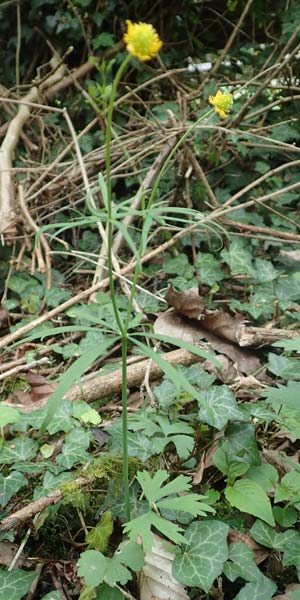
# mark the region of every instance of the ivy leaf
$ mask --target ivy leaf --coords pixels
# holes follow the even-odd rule
[[[282,533],[277,533],[274,528],[271,527],[264,522],[260,520],[256,520],[252,527],[251,526],[250,532],[255,541],[260,544],[269,548],[281,550],[284,541]]]
[[[88,462],[90,459],[90,457],[86,450],[89,446],[90,441],[90,437],[89,433],[81,428],[73,430],[66,435],[61,454],[57,459],[58,464],[66,469],[70,469],[74,464],[79,463]]]
[[[240,511],[245,512],[258,517],[272,526],[275,526],[275,524],[270,501],[265,491],[255,482],[245,478],[235,482],[233,486],[227,486],[225,490],[225,496],[229,503],[239,509]]]
[[[113,522],[112,515],[111,511],[106,511],[102,516],[99,523],[91,530],[88,533],[85,540],[88,545],[88,549],[96,549],[102,552],[106,551],[109,539],[113,531]]]
[[[228,265],[233,276],[234,275],[245,274],[253,276],[255,275],[255,271],[252,265],[252,256],[251,252],[247,249],[248,244],[246,244],[244,240],[240,238],[234,238],[230,243],[229,250],[222,250],[221,254],[222,258]]]
[[[282,562],[284,566],[295,566],[298,570],[300,567],[300,536],[298,532],[289,530],[283,534],[284,545],[283,546],[283,557]]]
[[[23,419],[21,414],[16,408],[1,404],[0,407],[1,411],[0,412],[0,427],[4,427],[9,424],[13,424],[14,423],[19,422]]]
[[[281,502],[285,500],[289,500],[293,502],[296,502],[300,500],[300,474],[297,470],[292,470],[284,475],[279,486],[278,487],[275,492],[275,502]]]
[[[234,396],[230,389],[225,385],[220,386],[214,386],[208,391],[203,392],[204,401],[204,405],[202,404],[199,411],[199,419],[220,430],[227,424],[229,420],[245,420],[245,415],[238,407]]]
[[[259,578],[252,581],[246,584],[234,599],[235,600],[271,600],[271,599],[276,591],[277,587],[275,583],[266,577],[261,573]]]
[[[78,401],[73,403],[73,417],[81,421],[86,424],[90,423],[96,425],[101,422],[101,418],[98,412],[94,409],[89,406],[86,402],[82,401]]]
[[[6,478],[0,473],[0,505],[5,506],[9,501],[13,495],[26,485],[27,485],[27,481],[23,474],[16,471],[12,471]]]
[[[25,596],[29,589],[32,583],[36,576],[36,572],[30,572],[19,569],[15,569],[9,572],[2,569],[0,571],[0,600],[19,600]]]
[[[144,434],[140,432],[136,432],[128,431],[128,452],[129,456],[135,457],[144,462],[150,458],[154,454],[152,440]],[[113,424],[108,430],[111,435],[110,444],[110,450],[115,453],[122,453],[123,449],[122,422],[120,421]]]
[[[175,578],[185,585],[202,588],[207,594],[209,592],[215,579],[222,573],[224,564],[228,557],[227,535],[230,527],[219,521],[206,520],[202,522],[193,522],[187,529],[185,533],[185,545],[182,553],[174,558],[172,571]]]
[[[287,380],[296,379],[300,379],[300,370],[299,359],[295,358],[288,358],[284,356],[277,355],[273,353],[268,353],[268,370],[277,376]]]
[[[242,542],[231,543],[229,547],[229,554],[228,561],[224,567],[224,573],[231,582],[235,581],[239,576],[248,581],[251,581],[259,578],[261,573],[254,561],[254,553],[252,549],[248,547]]]
[[[38,450],[39,445],[36,441],[24,436],[15,439],[9,442],[5,442],[0,449],[0,464],[9,464],[13,463],[17,461],[26,461],[31,459],[35,457]]]

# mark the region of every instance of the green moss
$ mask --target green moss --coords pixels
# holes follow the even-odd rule
[[[83,477],[88,480],[102,480],[103,485],[107,485],[109,481],[114,481],[114,493],[118,495],[122,487],[123,465],[123,459],[121,455],[108,454],[106,453],[96,458],[91,465],[78,471],[75,476],[75,480],[63,483],[60,488],[63,497],[62,504],[69,504],[81,510],[86,510],[90,505],[94,503],[95,498],[85,487],[76,482],[76,478]],[[129,478],[133,478],[136,472],[141,465],[140,461],[135,458],[129,457]],[[101,498],[97,500],[103,499],[103,494],[100,494]]]
[[[1,390],[0,401],[5,401],[8,395],[16,391],[25,391],[29,389],[28,381],[25,376],[20,375],[11,376],[6,378],[3,383]]]

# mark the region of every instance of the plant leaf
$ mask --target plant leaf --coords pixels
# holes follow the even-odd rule
[[[273,527],[275,523],[269,498],[263,489],[255,482],[245,478],[235,482],[233,486],[227,486],[225,490],[225,496],[229,503],[239,509],[240,511],[248,513],[258,517]]]
[[[19,569],[15,569],[12,571],[7,571],[1,568],[0,573],[0,600],[21,600],[25,595],[28,591],[32,583],[36,576],[35,572],[26,571]]]
[[[215,579],[222,573],[225,561],[228,559],[228,553],[227,538],[229,527],[220,521],[207,520],[202,522],[193,522],[187,529],[185,533],[185,546],[182,553],[174,558],[173,567],[173,574],[177,580],[185,585],[198,587],[208,593]]]
[[[266,577],[261,573],[261,576],[257,579],[246,584],[234,599],[235,600],[271,600],[271,599],[276,591],[277,587],[275,583]]]
[[[231,391],[225,384],[221,386],[214,386],[209,390],[203,392],[204,400],[204,406],[202,402],[199,412],[199,419],[220,430],[227,424],[229,420],[240,420],[245,421],[245,414],[238,408],[235,397]]]

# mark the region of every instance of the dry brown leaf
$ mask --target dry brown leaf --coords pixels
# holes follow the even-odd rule
[[[228,341],[238,343],[238,336],[241,324],[245,323],[246,319],[240,315],[232,316],[229,314],[222,311],[217,311],[206,315],[203,320],[201,324],[203,327],[212,333]]]
[[[203,312],[205,307],[199,296],[199,292],[197,287],[190,288],[183,291],[179,292],[174,291],[172,287],[170,286],[167,293],[166,298],[170,306],[174,307],[178,313],[187,317],[191,319],[195,319],[197,320],[202,319]]]
[[[0,541],[0,564],[5,566],[9,566],[14,558],[19,549],[19,545],[6,541]],[[22,552],[16,564],[17,567],[32,567],[32,561],[26,558],[27,557]]]
[[[174,312],[166,312],[159,315],[154,324],[154,329],[156,333],[169,336],[181,340],[196,344],[200,339],[204,339],[209,343],[212,348],[222,354],[226,355],[236,365],[239,372],[249,375],[260,368],[261,364],[259,360],[254,354],[249,351],[240,349],[235,345],[229,342],[224,341],[202,327],[202,321],[190,320]]]
[[[145,556],[145,564],[139,576],[140,600],[188,600],[189,596],[185,590],[184,586],[175,579],[172,574],[172,565],[175,555],[168,552],[164,549],[160,536],[154,535],[154,543],[152,553]]]
[[[200,484],[202,480],[205,467],[205,452],[203,452],[201,456],[201,458],[198,464],[197,465],[195,472],[193,476],[193,484],[196,485]]]

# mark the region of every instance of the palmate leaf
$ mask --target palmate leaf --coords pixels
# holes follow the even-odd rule
[[[195,494],[191,494],[175,497],[165,497],[182,492],[188,492],[191,486],[189,477],[181,475],[167,484],[163,485],[169,476],[166,470],[159,470],[154,475],[152,479],[147,471],[137,473],[137,479],[149,504],[149,511],[126,524],[124,530],[129,535],[129,540],[136,540],[137,536],[141,536],[146,552],[151,552],[153,542],[152,527],[154,527],[169,539],[176,543],[184,543],[184,538],[181,533],[182,528],[157,514],[157,509],[167,509],[177,511],[181,511],[192,514],[193,516],[204,515],[208,512],[215,512],[212,508],[201,501],[206,498]]]
[[[78,561],[78,572],[79,576],[84,578],[86,585],[91,588],[96,587],[102,583],[105,582],[112,587],[117,583],[124,585],[133,578],[127,567],[136,571],[140,570],[144,563],[144,554],[140,545],[135,543],[127,543],[122,545],[120,549],[112,558],[106,557],[100,552],[95,550],[88,550],[82,553]]]
[[[169,483],[163,486],[162,484],[170,477],[166,470],[159,470],[154,475],[152,479],[147,471],[138,472],[136,477],[148,501],[150,506],[166,496],[183,491],[188,491],[191,487],[190,478],[185,476],[181,475]]]
[[[152,526],[154,527],[169,539],[177,544],[184,543],[185,539],[180,532],[183,531],[181,527],[159,516],[152,511],[148,511],[148,512],[126,523],[123,532],[128,533],[130,541],[135,541],[138,537],[142,537],[143,547],[147,553],[151,553],[153,542]]]
[[[171,510],[187,512],[193,515],[194,517],[199,516],[205,516],[207,512],[215,513],[215,511],[212,507],[201,501],[207,497],[196,494],[188,494],[186,495],[180,496],[173,498],[164,499],[157,502],[158,509],[169,509]]]

